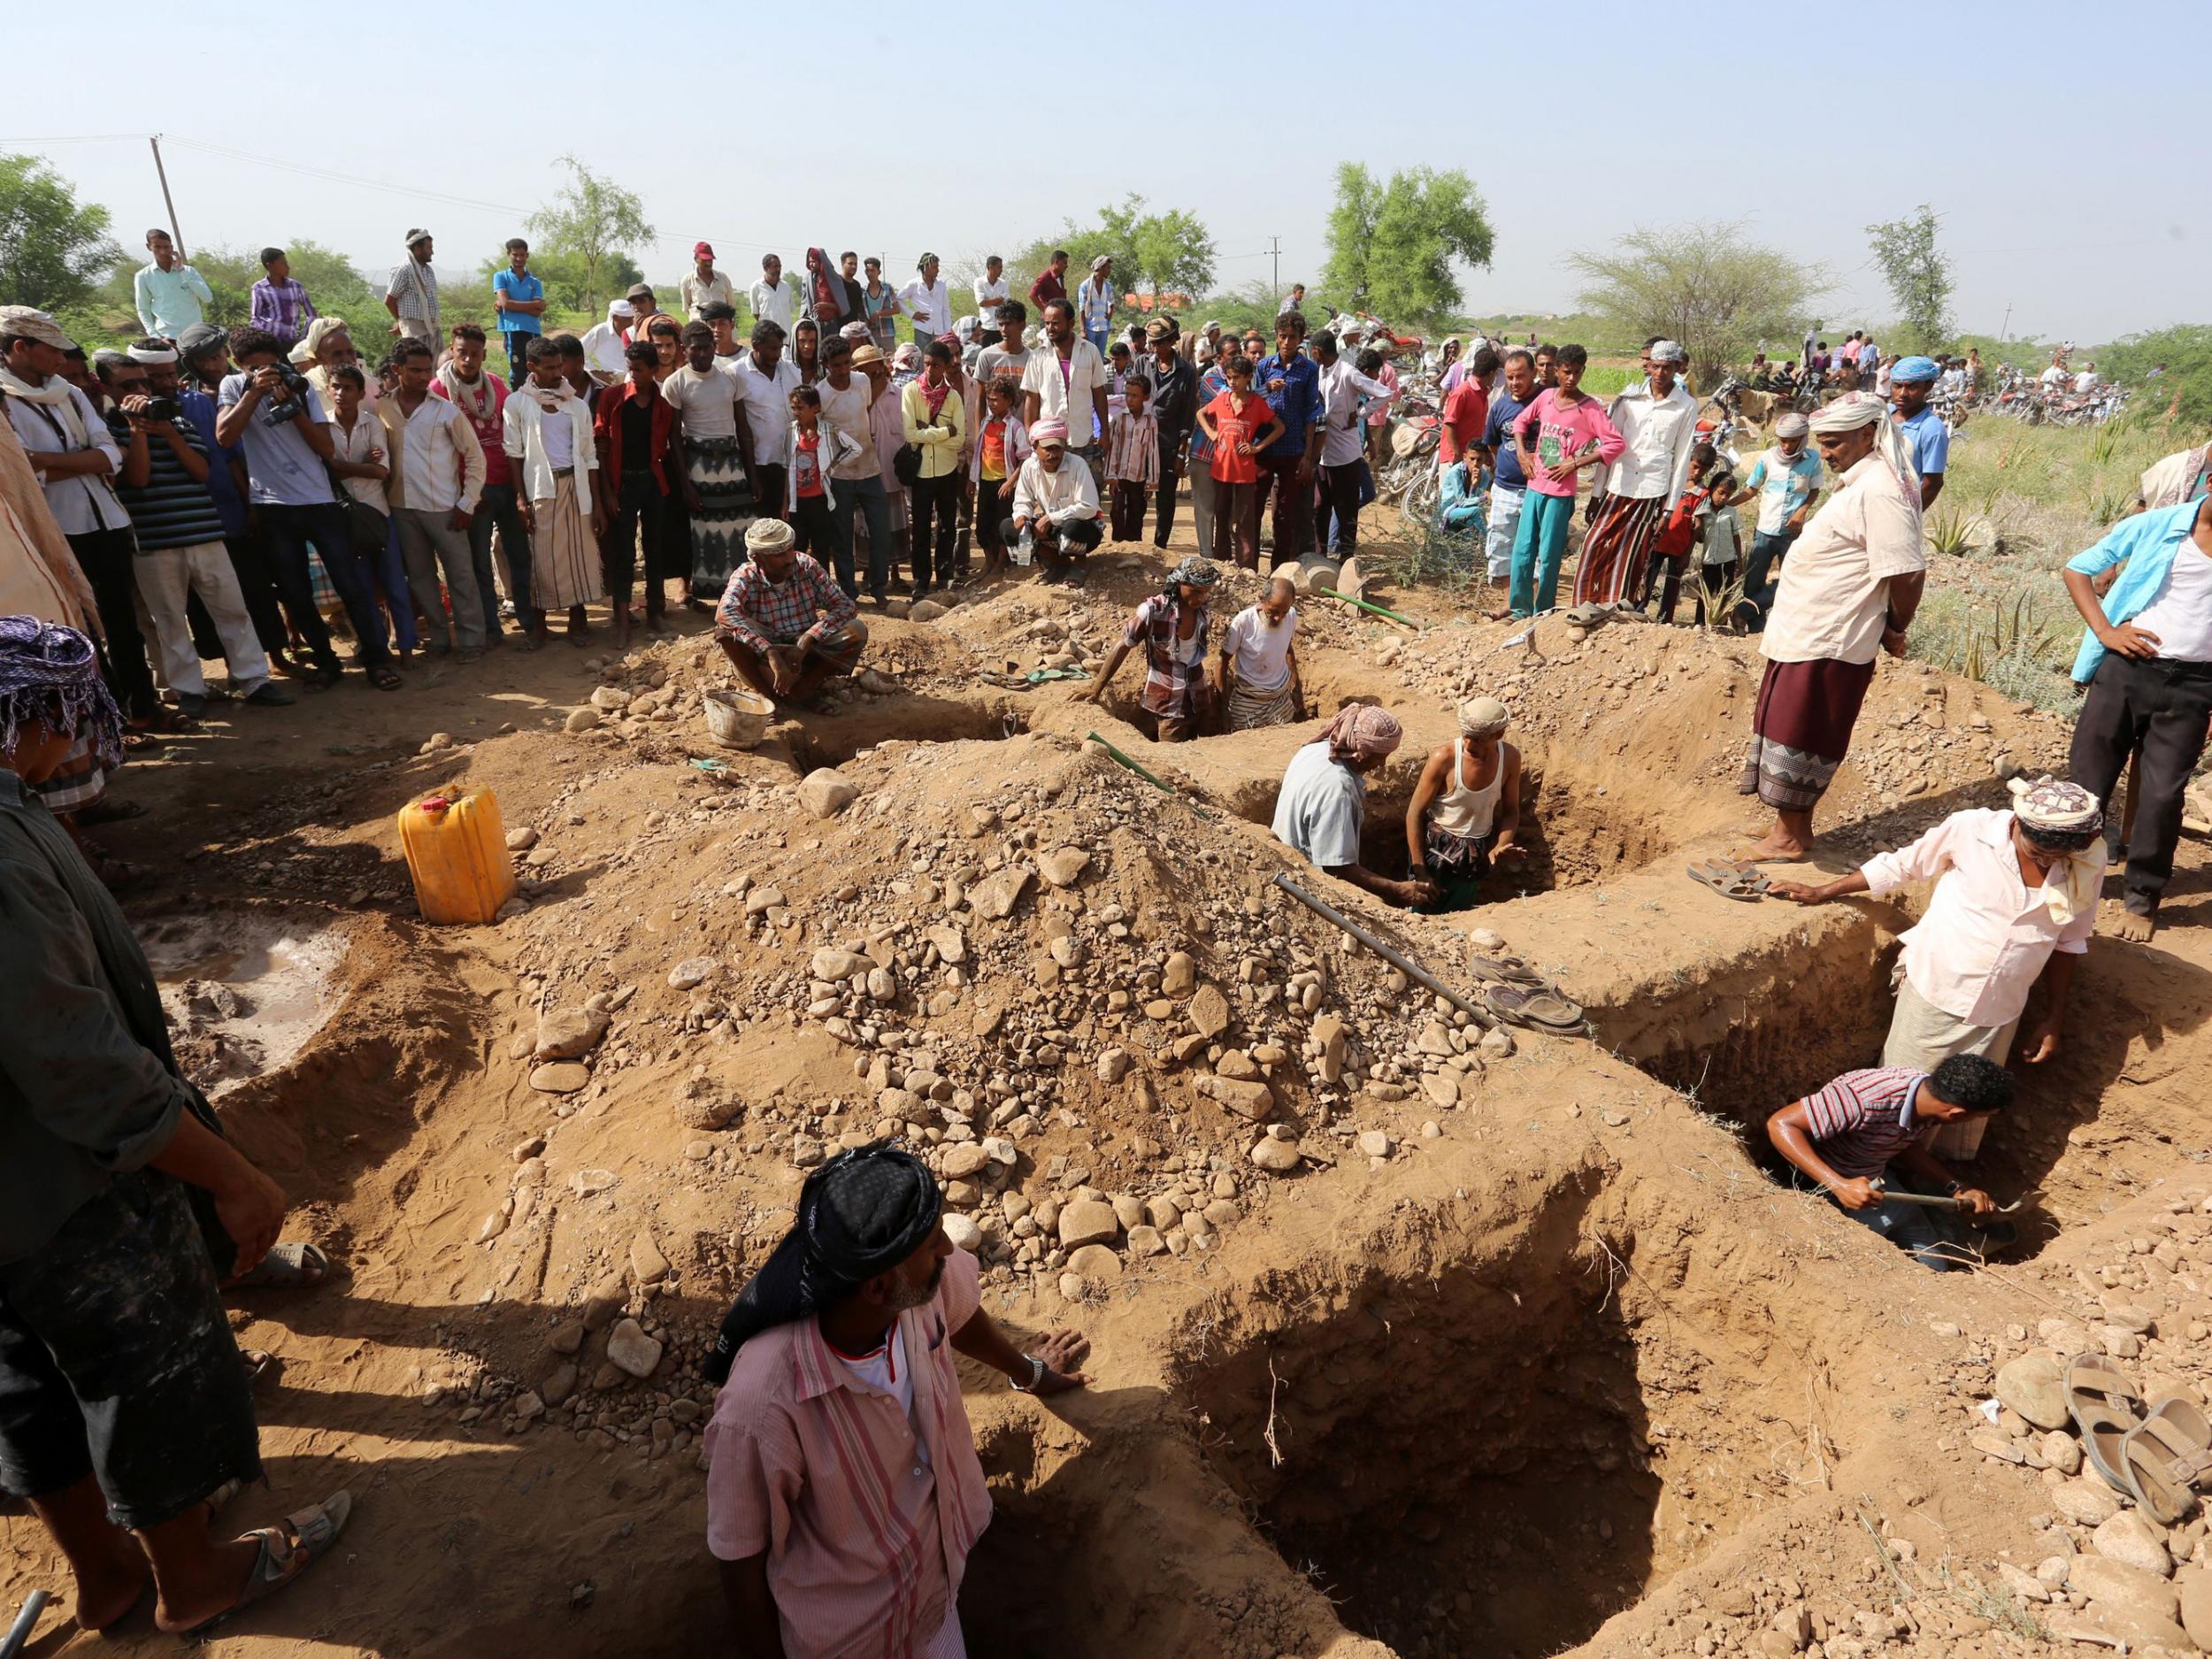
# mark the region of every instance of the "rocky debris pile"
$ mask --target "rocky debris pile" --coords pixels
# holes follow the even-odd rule
[[[809,853],[813,861],[859,874],[818,899],[747,910],[754,938],[787,949],[791,965],[756,986],[760,999],[850,1049],[855,1090],[810,1112],[773,1105],[750,1125],[798,1168],[811,1167],[839,1148],[898,1135],[924,1150],[947,1182],[953,1236],[981,1256],[995,1283],[1021,1275],[1076,1297],[1095,1293],[1144,1259],[1201,1252],[1273,1182],[1311,1163],[1384,1162],[1443,1132],[1438,1118],[1478,1101],[1485,1064],[1511,1054],[1449,1007],[1409,997],[1405,978],[1265,887],[1250,848],[1181,811],[1095,757],[1071,756],[1046,777],[926,808],[895,778],[866,797],[905,806],[888,854]],[[857,836],[864,804],[833,821]]]
[[[2047,1539],[2048,1550],[2032,1568],[2000,1560],[1992,1568],[2003,1588],[2055,1633],[2085,1640],[2161,1646],[2177,1652],[2212,1651],[2212,1556],[2208,1556],[2208,1522],[2200,1504],[2172,1525],[2162,1525],[2092,1467],[2068,1410],[2064,1382],[2068,1356],[2084,1353],[2106,1356],[2150,1404],[2172,1395],[2203,1408],[2212,1364],[2212,1198],[2177,1200],[2110,1258],[2073,1275],[2078,1316],[2046,1317],[2032,1334],[2017,1326],[2007,1333],[2002,1362],[1996,1343],[1979,1343],[1988,1360],[1962,1364],[1954,1386],[1971,1402],[1967,1444],[1985,1458],[2036,1472],[2046,1490],[2033,1522]]]

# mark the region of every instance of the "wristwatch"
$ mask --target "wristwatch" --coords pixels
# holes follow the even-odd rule
[[[1033,1369],[1026,1384],[1010,1376],[1010,1387],[1018,1392],[1034,1393],[1047,1374],[1048,1368],[1043,1360],[1034,1356],[1025,1355],[1022,1356]]]

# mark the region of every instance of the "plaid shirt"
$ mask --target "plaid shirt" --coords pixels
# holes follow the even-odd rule
[[[795,556],[791,575],[780,586],[771,583],[750,558],[732,575],[717,610],[717,635],[742,635],[764,645],[807,644],[852,622],[858,614],[853,602],[814,558],[804,553]]]
[[[1124,403],[1110,410],[1106,455],[1106,475],[1110,480],[1135,482],[1150,488],[1159,483],[1158,422],[1149,410],[1141,415],[1133,414]]]
[[[273,334],[288,348],[303,337],[308,325],[319,316],[299,280],[288,278],[280,285],[265,277],[252,284],[250,324]]]
[[[1141,701],[1143,710],[1171,718],[1184,718],[1192,683],[1203,678],[1210,611],[1202,603],[1198,609],[1194,632],[1187,642],[1179,637],[1180,602],[1164,593],[1152,595],[1137,607],[1124,637],[1126,647],[1144,649],[1148,674]]]
[[[1919,1123],[1912,1110],[1913,1098],[1926,1072],[1909,1067],[1880,1067],[1846,1072],[1807,1100],[1809,1122],[1822,1159],[1845,1179],[1878,1178],[1893,1157],[1920,1140],[1933,1125]]]

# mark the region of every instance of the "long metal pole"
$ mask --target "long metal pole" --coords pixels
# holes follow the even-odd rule
[[[150,142],[168,217],[170,234],[175,244],[180,263],[188,262],[187,249],[177,218],[159,147],[158,135],[150,135]]]
[[[1279,872],[1271,879],[1275,885],[1378,954],[1404,973],[1467,1014],[1473,1022],[1486,1031],[1496,1026],[1495,1018],[1441,982],[1427,970]]]
[[[21,1653],[50,1597],[46,1590],[35,1589],[30,1592],[28,1598],[4,1639],[0,1639],[0,1659],[13,1659]]]

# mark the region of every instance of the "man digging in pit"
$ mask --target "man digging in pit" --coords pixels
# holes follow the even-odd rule
[[[956,1351],[1007,1376],[1014,1388],[1044,1396],[1083,1386],[1087,1340],[1069,1329],[1053,1332],[1032,1356],[1021,1353],[982,1308],[977,1258],[952,1244],[940,1224],[942,1192],[920,1160],[885,1142],[839,1155],[808,1177],[797,1201],[795,1224],[732,1307],[706,1371],[725,1378],[706,1434],[709,1548],[718,1560],[740,1654],[752,1659],[964,1659],[956,1602],[968,1557],[992,1514],[954,1362]]]
[[[1783,898],[1816,904],[1860,892],[1886,897],[1911,881],[1935,880],[1926,913],[1902,938],[1895,1010],[1882,1057],[1884,1066],[1932,1069],[1954,1054],[1975,1054],[2005,1064],[2032,990],[2040,977],[2046,987],[2045,1008],[2024,1057],[2039,1064],[2057,1053],[2069,988],[2093,929],[2106,866],[2098,799],[2081,787],[2046,777],[2032,783],[2016,780],[2012,811],[1973,808],[1953,814],[1906,847],[1870,858],[1863,867],[1818,887],[1775,880],[1769,890]]]
[[[1339,711],[1318,741],[1302,746],[1292,757],[1280,786],[1271,832],[1318,868],[1392,904],[1409,908],[1434,902],[1436,886],[1427,879],[1395,880],[1366,869],[1360,862],[1367,775],[1379,770],[1402,741],[1402,726],[1394,716],[1374,705],[1352,703]]]
[[[1815,443],[1839,484],[1789,552],[1760,649],[1766,664],[1755,702],[1753,735],[1739,790],[1775,809],[1775,824],[1744,858],[1748,863],[1801,860],[1814,841],[1813,813],[1847,754],[1851,733],[1882,650],[1901,657],[1925,581],[1919,480],[1886,403],[1870,393],[1854,393],[1824,408],[1809,420]]]
[[[1486,695],[1466,700],[1457,708],[1458,736],[1431,752],[1408,809],[1406,822],[1411,875],[1434,884],[1438,896],[1423,909],[1437,914],[1469,910],[1478,902],[1482,881],[1494,863],[1517,862],[1525,853],[1518,840],[1522,803],[1520,754],[1503,736],[1511,718],[1505,703]]]
[[[1940,1272],[1968,1266],[1976,1249],[1956,1220],[1961,1210],[1916,1204],[1885,1197],[1878,1183],[1894,1173],[1905,1191],[1957,1199],[1964,1210],[1978,1217],[1993,1215],[1997,1208],[1988,1194],[1957,1180],[1928,1150],[1925,1144],[1940,1127],[1999,1113],[2010,1104],[2014,1083],[2005,1069],[1980,1056],[1961,1053],[1941,1062],[1932,1073],[1910,1067],[1882,1067],[1844,1073],[1823,1089],[1773,1113],[1766,1122],[1770,1141],[1788,1163],[1819,1186],[1853,1219],[1912,1253],[1923,1265]]]
[[[1133,649],[1144,650],[1147,673],[1140,704],[1156,741],[1168,744],[1202,735],[1215,706],[1205,671],[1210,621],[1210,595],[1219,580],[1219,568],[1205,559],[1189,556],[1171,571],[1163,591],[1141,601],[1102,671],[1079,700],[1098,704],[1118,670]]]
[[[829,679],[851,674],[869,636],[852,600],[812,556],[795,551],[793,527],[779,519],[759,518],[748,527],[744,539],[749,558],[732,574],[717,610],[716,640],[747,684],[780,706],[806,703]]]
[[[1294,643],[1298,623],[1294,586],[1287,575],[1271,577],[1263,599],[1236,614],[1225,631],[1220,649],[1217,679],[1227,730],[1235,733],[1290,723],[1302,717],[1303,706]]]

